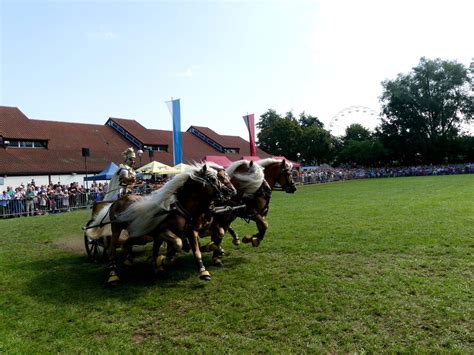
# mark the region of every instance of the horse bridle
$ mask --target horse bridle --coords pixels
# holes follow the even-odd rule
[[[195,175],[194,180],[202,182],[203,184],[211,186],[216,194],[216,200],[220,201],[224,201],[227,199],[226,198],[223,192],[223,189],[230,191],[230,189],[221,182],[219,178],[217,172],[215,181],[211,181],[210,177],[206,173],[204,177],[196,176]]]
[[[294,182],[291,177],[291,169],[285,164],[286,165],[282,166],[281,165],[280,176],[287,174],[290,178],[290,182],[287,182],[286,180],[285,186],[281,186],[281,190],[283,190],[288,193],[292,193],[297,190]],[[289,179],[284,179],[287,180]]]

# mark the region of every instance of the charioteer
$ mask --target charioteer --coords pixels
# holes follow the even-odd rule
[[[132,188],[135,183],[137,179],[136,172],[134,168],[136,161],[136,155],[134,150],[131,146],[122,153],[124,159],[124,163],[120,164],[119,168],[112,178],[109,185],[107,192],[104,197],[104,200],[108,201],[112,200],[116,200],[122,196],[132,192]]]

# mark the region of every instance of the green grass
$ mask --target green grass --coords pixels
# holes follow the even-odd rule
[[[362,180],[300,187],[296,194],[274,193],[271,201],[268,232],[260,247],[233,247],[228,236],[223,245],[230,253],[223,268],[209,267],[213,281],[206,283],[199,280],[192,256],[183,253],[166,279],[155,279],[146,260],[150,244],[132,269],[123,271],[123,284],[117,289],[105,288],[106,270],[104,265],[89,263],[83,253],[68,247],[71,242],[80,245],[82,238],[81,228],[89,217],[89,211],[85,210],[65,214],[0,220],[0,353],[101,352],[201,352],[212,353],[235,352],[310,353],[385,352],[474,352],[473,252],[474,246],[474,175],[449,176]],[[255,225],[239,221],[235,226],[241,235],[255,231]],[[205,255],[205,263],[209,265],[211,256]]]

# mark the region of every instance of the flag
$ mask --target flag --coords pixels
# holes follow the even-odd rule
[[[181,128],[181,124],[180,103],[180,99],[174,99],[176,100],[166,101],[167,105],[172,117],[173,121],[173,165],[176,165],[182,163],[182,149]]]
[[[250,156],[256,156],[257,154],[256,150],[255,135],[255,133],[254,114],[250,114],[250,115],[243,116],[243,118],[246,124],[247,128],[249,132],[250,152]]]

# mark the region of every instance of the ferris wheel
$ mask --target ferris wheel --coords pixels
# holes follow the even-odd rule
[[[379,123],[378,116],[379,118],[379,113],[369,107],[363,106],[354,105],[354,106],[347,107],[340,111],[335,115],[334,115],[329,124],[329,129],[333,135],[339,136],[344,135],[346,128],[352,124],[357,123],[370,130],[373,131]]]

